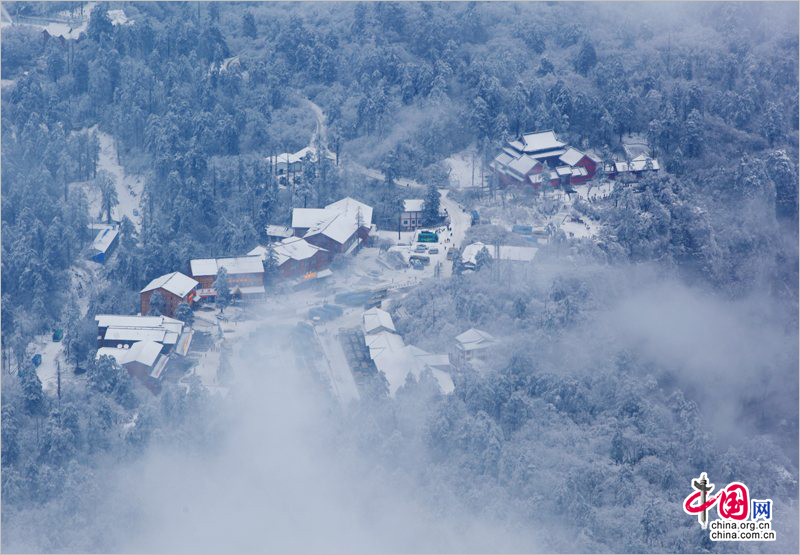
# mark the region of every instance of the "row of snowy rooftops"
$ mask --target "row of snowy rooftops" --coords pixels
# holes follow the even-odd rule
[[[410,373],[417,379],[427,370],[431,372],[441,391],[446,394],[455,390],[452,379],[447,371],[450,367],[448,356],[429,353],[417,347],[405,345],[403,338],[397,332],[392,319],[388,312],[376,307],[365,311],[363,315],[363,325],[366,346],[377,369],[384,374],[389,385],[389,392],[392,397],[403,384]]]
[[[199,285],[199,282],[191,278],[180,272],[173,272],[159,277],[151,281],[146,287],[141,290],[142,293],[158,289],[163,289],[182,298],[189,294],[193,289]]]
[[[178,354],[185,355],[188,351],[192,334],[190,329],[184,330],[184,325],[182,321],[164,316],[140,316],[99,314],[94,316],[103,340],[107,342],[122,342],[153,341],[169,347],[173,347]]]
[[[190,262],[191,271],[193,276],[215,276],[220,268],[224,267],[229,275],[263,273],[264,269],[261,261],[261,257],[253,255],[214,259],[195,259]]]
[[[651,158],[645,154],[641,154],[630,161],[631,162],[614,162],[613,166],[610,164],[606,164],[606,172],[611,173],[640,172],[649,169],[655,171],[659,170],[660,166],[657,159]]]

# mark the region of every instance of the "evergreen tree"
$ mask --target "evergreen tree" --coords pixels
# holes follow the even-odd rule
[[[155,291],[151,296],[149,306],[148,315],[153,316],[159,316],[164,315],[167,309],[167,304],[166,300],[160,291]]]
[[[492,264],[493,259],[491,254],[485,245],[476,255],[475,259],[476,263],[476,270],[479,270],[483,268]]]
[[[213,286],[216,293],[216,302],[222,313],[232,300],[232,292],[229,286],[227,271],[224,267],[220,267],[217,273]]]
[[[110,174],[104,170],[101,170],[97,175],[95,182],[101,196],[101,207],[106,216],[106,222],[111,224],[112,218],[112,210],[118,203],[118,197],[116,189]]]
[[[267,246],[267,250],[265,258],[263,262],[265,282],[268,286],[273,284],[278,275],[279,269],[278,258],[272,243],[270,242]]]
[[[423,224],[426,226],[434,226],[439,222],[440,194],[436,186],[432,184],[428,186],[424,202],[422,214]]]
[[[42,384],[35,369],[30,366],[25,366],[19,372],[19,378],[24,400],[24,406],[27,413],[32,416],[40,416],[44,414],[46,409],[46,398],[42,388]]]
[[[91,12],[89,24],[87,28],[87,36],[91,39],[99,42],[102,37],[111,35],[113,31],[113,25],[108,15],[108,5],[104,2],[99,2],[94,7]]]
[[[175,313],[175,318],[182,321],[186,324],[190,326],[194,323],[194,317],[193,312],[189,304],[185,302],[181,302],[178,306]]]
[[[596,52],[592,44],[587,39],[583,44],[575,61],[575,70],[582,75],[586,75],[597,63],[597,57]]]
[[[242,31],[244,35],[250,38],[255,39],[257,35],[257,30],[255,20],[253,14],[248,12],[243,15],[242,24]]]
[[[765,120],[763,128],[765,137],[769,142],[770,146],[774,146],[775,142],[781,139],[783,135],[783,118],[777,105],[773,102],[768,102],[765,114]]]

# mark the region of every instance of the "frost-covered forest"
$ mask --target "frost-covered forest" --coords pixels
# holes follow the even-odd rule
[[[21,21],[86,10],[87,25],[74,39],[51,36],[35,25],[2,26],[2,549],[29,552],[264,551],[311,552],[798,552],[798,5],[793,3],[214,2],[3,2],[8,15]],[[374,207],[373,223],[393,230],[407,181],[444,189],[449,179],[446,159],[470,148],[486,166],[507,140],[534,129],[553,129],[569,143],[619,153],[623,134],[643,135],[664,169],[638,183],[618,186],[601,202],[575,202],[574,209],[600,224],[598,237],[581,239],[554,231],[529,270],[485,269],[422,282],[390,307],[407,342],[433,351],[472,325],[504,339],[504,348],[480,371],[455,372],[455,392],[442,396],[428,375],[409,379],[393,398],[377,395],[341,409],[314,378],[293,370],[290,329],[270,327],[227,356],[231,392],[213,396],[198,382],[150,395],[117,366],[95,358],[98,313],[135,314],[143,285],[198,258],[240,255],[265,242],[266,224],[290,225],[291,208],[321,207],[348,195]],[[776,542],[713,542],[681,506],[701,471],[720,484],[744,481],[754,496],[773,499]],[[63,327],[67,372],[84,375],[47,392],[30,360],[31,338]],[[281,186],[270,157],[322,142],[316,107],[325,112],[327,147],[337,156],[305,165],[295,187]],[[115,255],[88,275],[79,263],[92,240],[87,223],[111,218],[112,211],[122,216]],[[142,177],[136,203],[129,206],[113,186],[110,168]],[[466,235],[488,244],[509,231],[477,224]],[[123,10],[129,24],[112,23],[112,10]],[[482,199],[453,194],[470,209]]]

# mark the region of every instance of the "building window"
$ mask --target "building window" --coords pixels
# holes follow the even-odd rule
[[[408,220],[403,220],[403,225],[408,225]]]

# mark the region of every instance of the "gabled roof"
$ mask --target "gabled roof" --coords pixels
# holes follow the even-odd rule
[[[152,367],[156,361],[161,352],[162,346],[161,344],[150,340],[143,340],[132,344],[124,360],[123,364],[133,362],[137,362]]]
[[[557,139],[553,130],[547,130],[538,132],[524,134],[522,138],[524,152],[537,152],[565,147],[565,144]]]
[[[114,240],[118,235],[118,230],[113,228],[99,229],[99,231],[92,244],[92,249],[102,253],[106,252]]]
[[[373,209],[372,207],[350,197],[346,197],[326,206],[326,209],[333,210],[347,214],[354,218],[355,218],[360,209],[362,222],[364,226],[369,227],[372,222],[372,217]]]
[[[403,212],[420,212],[423,210],[424,200],[422,199],[406,199],[402,202],[404,203],[403,208]]]
[[[569,147],[564,154],[561,155],[559,159],[566,164],[570,166],[574,166],[586,155],[579,150],[573,147]]]
[[[292,219],[291,228],[309,228],[317,224],[321,221],[325,220],[331,217],[332,215],[328,210],[317,208],[294,208],[292,211]]]
[[[300,237],[289,237],[273,244],[273,248],[279,266],[284,264],[287,260],[304,260],[314,256],[318,251],[328,252],[324,249],[310,243]],[[263,262],[266,258],[268,251],[267,247],[261,246],[257,246],[247,254],[260,256]]]
[[[523,177],[533,170],[540,162],[534,158],[524,155],[510,162],[507,166],[508,169],[520,177]]]
[[[486,348],[496,343],[494,337],[487,333],[476,328],[471,328],[454,338],[461,345],[464,350],[473,350]]]
[[[389,313],[379,308],[375,307],[364,312],[363,319],[364,330],[366,334],[376,333],[378,331],[384,330],[396,333],[396,329],[392,319]]]
[[[284,238],[293,236],[294,232],[292,228],[288,226],[284,226],[271,224],[268,224],[266,227],[267,236],[280,237]]]
[[[555,169],[557,176],[564,176],[571,175],[572,171],[571,167],[567,166],[560,166]]]
[[[310,237],[316,235],[324,235],[341,244],[345,244],[350,237],[359,229],[355,217],[351,214],[337,213],[330,218],[317,223],[308,229],[304,237]]]
[[[219,268],[224,267],[229,275],[257,273],[264,273],[263,265],[259,256],[249,255],[236,257],[213,259],[195,259],[190,261],[191,270],[193,276],[216,276]]]
[[[142,293],[161,288],[182,298],[189,294],[191,290],[198,286],[199,282],[179,272],[174,272],[159,277],[151,281],[141,292]]]

